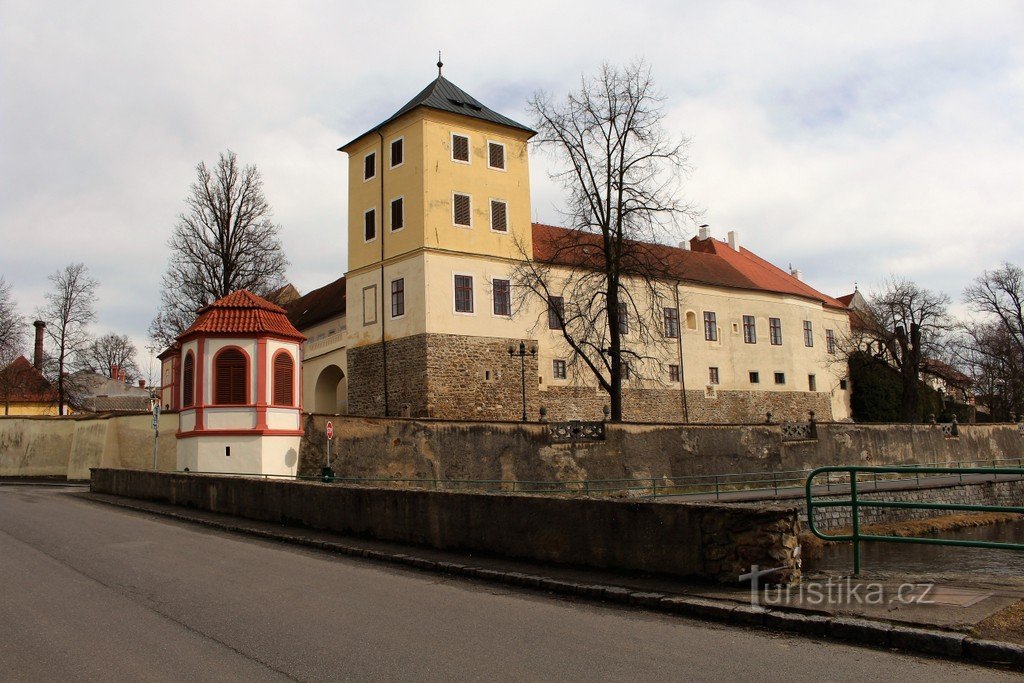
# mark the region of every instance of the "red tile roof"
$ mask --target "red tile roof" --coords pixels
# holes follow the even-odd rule
[[[286,304],[287,317],[297,329],[304,330],[318,323],[333,317],[346,315],[346,280],[344,276],[333,282],[314,290],[299,298]]]
[[[712,238],[701,240],[696,237],[690,240],[691,250],[656,244],[643,244],[644,249],[638,251],[640,258],[650,260],[653,267],[668,277],[691,283],[792,295],[820,302],[825,306],[843,310],[847,308],[843,303],[818,291],[744,248],[735,251],[728,244]],[[581,232],[559,227],[534,223],[533,228],[533,256],[536,261],[565,265],[598,267],[601,258],[601,235]]]
[[[0,405],[8,401],[12,403],[49,403],[58,401],[58,392],[39,370],[23,356],[20,356],[0,372]]]
[[[856,294],[855,292],[849,294],[837,297],[836,297],[838,301],[842,303],[848,308]]]
[[[306,338],[289,322],[284,309],[245,290],[238,290],[212,303],[200,311],[198,317],[188,329],[177,338],[179,342],[196,335],[205,333],[253,335],[268,334],[301,341]]]

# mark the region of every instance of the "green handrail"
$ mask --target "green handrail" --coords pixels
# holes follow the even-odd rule
[[[911,474],[918,478],[923,474],[961,475],[965,473],[975,475],[991,475],[994,479],[1001,475],[1011,475],[1024,478],[1024,467],[992,467],[984,468],[904,466],[832,466],[813,469],[805,481],[808,527],[815,536],[827,541],[851,541],[853,545],[854,574],[859,576],[861,569],[861,542],[915,543],[922,544],[1024,551],[1024,544],[1003,542],[915,537],[903,537],[860,533],[860,509],[868,507],[977,512],[996,512],[1024,514],[1024,504],[1017,506],[1004,506],[876,500],[863,498],[858,487],[858,475],[864,473],[872,474],[876,482],[878,473]],[[852,534],[823,534],[816,526],[814,513],[816,508],[847,507],[851,508]],[[849,498],[838,500],[825,500],[815,499],[813,491],[815,477],[823,473],[829,482],[833,473],[845,473],[849,478]]]

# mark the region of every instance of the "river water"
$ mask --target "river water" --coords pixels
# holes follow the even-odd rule
[[[863,542],[861,546],[862,569],[871,571],[904,572],[915,574],[965,574],[1024,577],[1024,551],[958,547],[903,543]],[[1024,520],[1020,520],[955,531],[941,532],[941,538],[948,538],[1018,543],[1024,544]],[[821,558],[806,560],[804,564],[807,571],[851,572],[853,568],[852,543],[837,543],[827,545]]]

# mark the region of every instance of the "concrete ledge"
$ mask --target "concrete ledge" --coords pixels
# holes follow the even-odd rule
[[[692,618],[816,637],[835,637],[852,644],[892,648],[910,652],[964,660],[986,665],[1024,669],[1024,647],[1010,643],[970,638],[961,633],[914,628],[883,622],[800,612],[793,610],[770,609],[722,600],[633,590],[622,586],[566,581],[530,573],[483,568],[456,562],[439,561],[408,554],[374,550],[347,543],[343,539],[333,542],[309,538],[285,529],[271,532],[243,522],[234,523],[205,518],[186,512],[177,513],[122,498],[88,496],[91,500],[149,514],[154,514],[209,527],[371,560],[403,565],[426,571],[439,572],[528,589],[575,596],[588,600],[611,603]]]

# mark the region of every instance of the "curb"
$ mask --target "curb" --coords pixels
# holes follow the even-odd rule
[[[926,629],[858,618],[779,610],[722,600],[633,590],[625,587],[603,584],[588,584],[520,572],[491,569],[455,562],[438,561],[412,555],[376,550],[259,529],[135,505],[126,501],[91,497],[87,500],[231,532],[377,561],[403,565],[426,571],[455,575],[530,589],[581,597],[590,600],[613,603],[698,619],[809,636],[825,637],[853,644],[886,648],[986,665],[1024,669],[1024,646],[1005,642],[977,639],[961,633]]]

